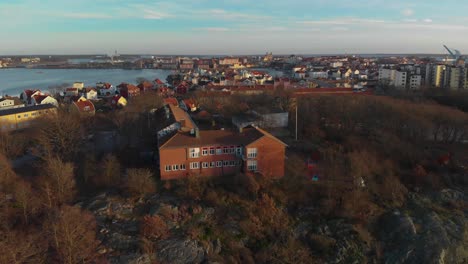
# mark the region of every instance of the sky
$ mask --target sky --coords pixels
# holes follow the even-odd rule
[[[185,54],[214,55],[263,54],[268,51],[277,54],[358,54],[381,53],[444,53],[443,44],[468,54],[468,1],[452,0],[339,0],[171,0],[0,0],[0,55],[41,54],[109,54],[116,50],[121,54]]]

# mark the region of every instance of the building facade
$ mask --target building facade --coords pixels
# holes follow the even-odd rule
[[[161,179],[165,180],[180,179],[190,177],[213,177],[234,175],[238,173],[244,173],[248,174],[259,173],[267,177],[284,177],[285,144],[267,132],[257,127],[248,127],[239,131],[229,130],[199,130],[186,112],[176,106],[168,106],[165,111],[166,118],[172,120],[158,135],[159,163]]]
[[[27,128],[34,124],[35,121],[39,118],[50,117],[55,116],[57,112],[57,108],[52,105],[48,104],[43,105],[29,106],[25,107],[8,109],[4,110],[0,110],[0,131],[4,132],[8,132]]]

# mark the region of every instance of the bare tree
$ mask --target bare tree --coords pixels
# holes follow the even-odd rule
[[[131,195],[140,196],[150,193],[154,193],[156,190],[156,185],[151,171],[147,169],[128,169],[128,177],[126,186],[128,191]]]
[[[66,264],[87,263],[96,257],[96,249],[99,244],[98,240],[96,238],[96,223],[94,217],[91,213],[85,212],[79,208],[67,206],[63,206],[59,212],[46,223],[48,233],[52,246],[55,250],[61,262]]]
[[[47,243],[45,243],[44,238],[37,231],[32,230],[28,231],[14,231],[0,232],[0,263],[17,264],[39,264],[46,263],[46,259]]]
[[[48,208],[52,208],[72,201],[75,195],[76,189],[76,185],[73,172],[74,168],[72,163],[66,163],[56,157],[51,157],[47,159],[44,173],[46,174],[39,181],[39,185],[41,189],[45,204]]]

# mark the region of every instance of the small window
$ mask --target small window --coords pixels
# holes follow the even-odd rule
[[[203,162],[202,164],[202,168],[208,168],[209,167],[209,163],[207,162]]]
[[[219,146],[216,150],[216,154],[219,155],[223,154],[223,149],[220,147]]]
[[[171,171],[171,165],[166,165],[165,167],[165,171]]]
[[[198,148],[190,148],[189,151],[190,158],[198,158],[200,155],[200,149]]]
[[[257,171],[257,161],[255,160],[250,160],[248,161],[247,162],[247,169],[250,171]]]
[[[193,169],[191,170],[195,169],[199,169],[199,162],[191,162],[190,165],[190,169]]]
[[[18,115],[17,118],[21,118],[21,115]]]
[[[225,167],[229,166],[229,161],[223,161],[223,166]]]
[[[217,168],[222,167],[222,163],[223,165],[222,161],[217,161],[216,163],[216,167],[219,167]]]
[[[231,154],[235,154],[235,147],[233,146],[231,146],[229,153]]]
[[[209,152],[208,148],[203,148],[202,150],[202,154],[203,156],[207,156],[208,154],[208,150]]]
[[[28,114],[24,114],[25,119],[27,116],[28,118]]]
[[[214,162],[210,162],[210,168],[214,168],[216,166],[216,162],[212,161]]]
[[[257,156],[257,148],[248,148],[247,151],[247,157],[250,158],[256,158]]]
[[[235,166],[236,162],[237,161],[231,160],[233,161],[229,161],[229,166]]]
[[[173,171],[175,171],[179,170],[179,165],[173,165],[172,168]]]
[[[242,147],[238,146],[236,149],[236,154],[237,156],[241,156],[242,154]]]
[[[228,147],[224,147],[223,150],[223,154],[229,154],[230,153],[230,149]]]
[[[186,170],[186,165],[184,164],[180,164],[180,170]]]
[[[211,155],[215,155],[215,148],[210,148],[209,151],[210,156]]]

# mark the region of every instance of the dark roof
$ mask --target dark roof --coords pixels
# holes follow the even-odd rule
[[[14,114],[27,112],[32,111],[43,110],[48,109],[55,108],[55,106],[49,104],[45,104],[43,105],[39,105],[24,107],[7,109],[3,110],[0,110],[0,116],[4,116]]]
[[[198,138],[193,135],[189,133],[182,133],[180,132],[176,134],[163,145],[160,147],[165,148],[194,147],[212,146],[223,145],[246,145],[251,143],[259,139],[265,135],[263,133],[254,128],[246,128],[241,133],[229,130],[205,130],[199,131],[199,136]]]

